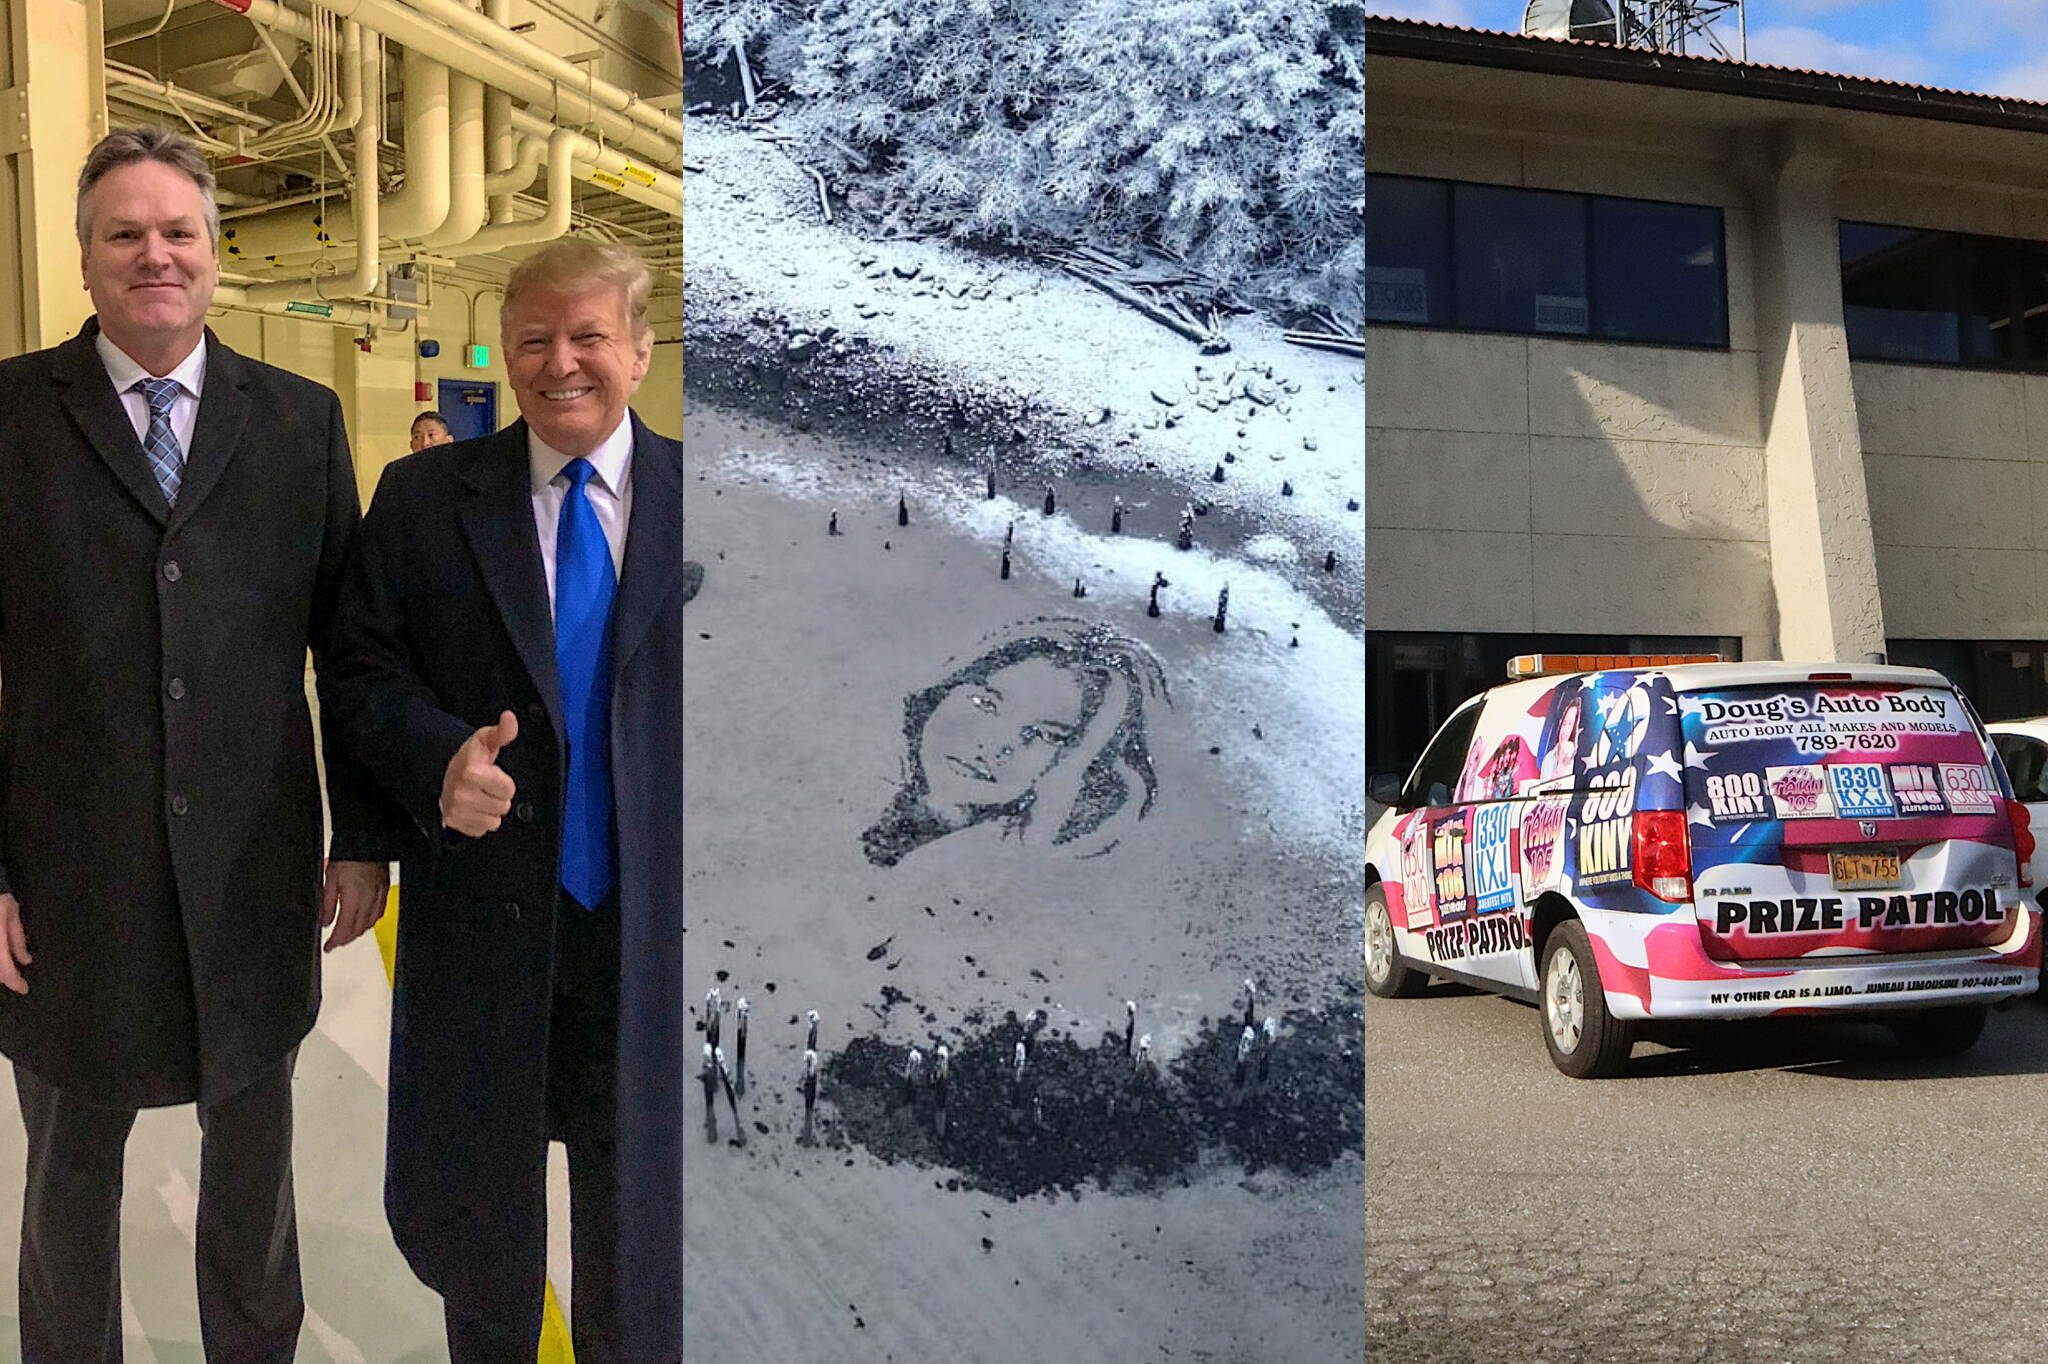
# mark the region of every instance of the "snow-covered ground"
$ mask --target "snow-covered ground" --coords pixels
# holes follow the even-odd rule
[[[1362,362],[1289,344],[1271,319],[1243,315],[1224,322],[1229,352],[1203,356],[1194,344],[1053,266],[970,251],[941,240],[873,240],[842,220],[825,223],[816,182],[778,146],[719,119],[686,119],[686,305],[693,320],[707,328],[744,324],[777,331],[787,362],[798,365],[859,339],[905,377],[1010,395],[1029,415],[1025,434],[1038,452],[1058,461],[1063,447],[1099,469],[1148,471],[1179,483],[1187,496],[1256,521],[1263,529],[1262,556],[1320,561],[1333,548],[1347,584],[1361,582],[1364,398]]]

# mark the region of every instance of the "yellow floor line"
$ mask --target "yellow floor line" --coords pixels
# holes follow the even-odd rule
[[[544,1286],[544,1316],[537,1364],[575,1364],[569,1331],[552,1284],[549,1280]],[[394,886],[390,891],[386,911],[373,930],[383,962],[387,983],[393,980],[395,971],[396,923],[398,912],[398,889]]]

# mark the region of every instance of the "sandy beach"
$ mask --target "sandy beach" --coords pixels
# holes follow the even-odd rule
[[[751,1003],[742,1148],[721,1095],[716,1140],[698,1129],[686,1154],[687,1342],[693,1356],[743,1361],[1169,1359],[1308,1364],[1361,1358],[1363,1246],[1356,844],[1361,816],[1356,638],[1255,555],[1173,548],[1173,520],[1154,515],[1108,535],[1113,500],[1153,501],[1141,476],[1053,479],[1057,511],[1043,512],[1044,477],[1008,479],[991,500],[980,471],[850,444],[699,406],[686,418],[687,542],[708,578],[689,610],[686,765],[687,964],[693,991],[721,991],[721,1046],[734,1052],[738,997]],[[997,647],[1080,630],[1157,665],[1157,689],[1111,679],[1109,703],[1037,781],[1028,819],[994,818],[904,840],[887,866],[862,839],[902,797],[914,757],[934,773],[929,803],[940,805],[948,765],[997,783],[906,703]],[[1096,786],[1078,770],[1137,690],[1154,793],[1148,811],[1131,763],[1114,815],[1064,841]],[[954,1076],[951,1137],[935,1138],[933,1061],[941,1044],[977,1068]],[[807,1146],[801,1085],[806,1010],[820,1013],[821,1093]],[[1261,1030],[1243,1084],[1232,1073],[1248,977]],[[982,680],[1004,687],[996,730],[1016,730],[1029,679],[1014,669]],[[998,1061],[1035,1011],[1035,1065],[1021,1083]],[[1126,999],[1153,1060],[1125,1070]],[[905,1097],[897,1064],[914,1045],[925,1059]],[[1226,580],[1233,594],[1224,632],[1214,630],[1215,594]],[[1169,578],[1157,619],[1145,611],[1156,573]]]

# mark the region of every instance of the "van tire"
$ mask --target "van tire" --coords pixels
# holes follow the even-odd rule
[[[1373,995],[1384,998],[1408,998],[1419,995],[1428,982],[1427,974],[1407,965],[1401,957],[1395,940],[1391,917],[1383,884],[1377,882],[1365,892],[1365,972],[1367,988]]]
[[[1538,1005],[1545,1045],[1556,1068],[1570,1077],[1589,1079],[1610,1078],[1621,1073],[1631,1056],[1636,1030],[1632,1021],[1614,1017],[1608,1010],[1596,962],[1586,932],[1580,922],[1569,919],[1554,928],[1544,943]]]
[[[1929,1056],[1956,1056],[1968,1051],[1978,1040],[1986,1025],[1990,1008],[1986,1004],[1945,1006],[1927,1009],[1893,1022],[1891,1026],[1899,1043],[1909,1050]]]

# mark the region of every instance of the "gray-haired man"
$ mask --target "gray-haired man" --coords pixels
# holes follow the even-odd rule
[[[203,321],[218,277],[212,178],[195,146],[172,133],[126,130],[102,140],[80,174],[78,223],[84,280],[98,313],[71,342],[0,364],[0,965],[0,1048],[12,1061],[29,1144],[19,1267],[22,1356],[33,1364],[121,1359],[119,1233],[123,1148],[139,1107],[197,1103],[203,1139],[195,1237],[201,1330],[210,1360],[290,1361],[303,1315],[290,1158],[292,1063],[319,1007],[318,928],[331,923],[330,948],[361,934],[380,914],[388,877],[377,797],[345,759],[329,758],[333,859],[322,872],[320,795],[302,673],[308,646],[323,661],[339,579],[360,512],[339,404],[329,389],[230,352]]]

